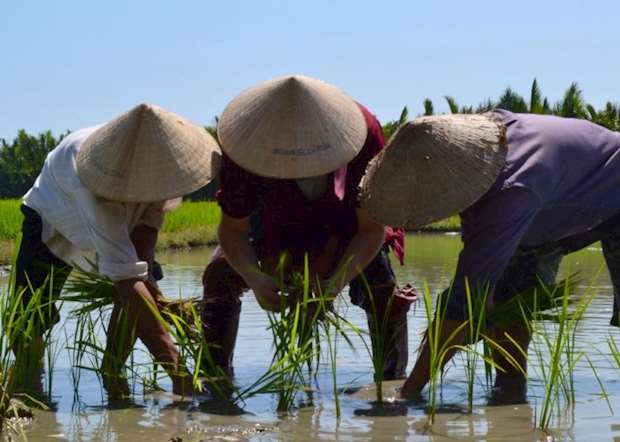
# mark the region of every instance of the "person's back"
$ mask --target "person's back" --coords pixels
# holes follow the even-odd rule
[[[544,115],[520,114],[497,110],[506,126],[508,150],[505,167],[499,176],[493,188],[481,199],[481,203],[498,193],[518,186],[531,192],[536,199],[537,213],[523,239],[524,244],[537,244],[557,240],[567,236],[582,232],[594,227],[620,210],[620,135],[588,121]]]

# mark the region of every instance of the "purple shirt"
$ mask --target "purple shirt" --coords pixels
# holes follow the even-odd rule
[[[620,211],[620,134],[587,121],[543,115],[516,114],[503,110],[495,111],[502,119],[507,128],[508,151],[506,164],[492,187],[481,199],[461,213],[463,249],[460,255],[453,290],[462,293],[464,276],[468,278],[471,287],[490,284],[491,288],[496,283],[519,245],[538,245],[559,240],[575,234],[586,232]]]

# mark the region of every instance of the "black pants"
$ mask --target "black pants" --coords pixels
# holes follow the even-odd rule
[[[59,321],[60,317],[58,310],[54,303],[60,294],[65,282],[71,271],[72,267],[54,255],[42,241],[42,220],[38,213],[29,207],[22,205],[21,210],[24,216],[22,228],[22,237],[16,262],[15,277],[15,291],[12,295],[14,296],[24,290],[22,303],[27,304],[32,297],[33,291],[42,290],[41,299],[43,306],[41,313],[34,325],[39,335],[41,335]]]

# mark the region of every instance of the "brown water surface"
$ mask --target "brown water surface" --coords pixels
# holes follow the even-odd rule
[[[83,372],[78,397],[74,397],[68,353],[63,349],[74,330],[74,323],[67,321],[54,329],[59,350],[54,369],[53,396],[55,411],[38,411],[26,428],[28,440],[151,441],[179,437],[183,440],[301,440],[418,440],[422,441],[467,440],[620,440],[620,417],[613,416],[601,394],[600,387],[584,358],[575,369],[576,403],[574,407],[561,406],[554,417],[552,433],[547,434],[534,430],[542,394],[542,383],[534,360],[528,370],[531,378],[527,405],[490,406],[481,370],[472,413],[468,413],[462,358],[457,357],[446,373],[435,423],[429,428],[425,404],[405,404],[394,400],[394,390],[401,382],[389,382],[385,387],[386,404],[381,407],[375,406],[370,360],[361,342],[356,340],[357,354],[341,344],[338,353],[338,384],[345,392],[340,394],[342,417],[336,418],[330,375],[326,367],[319,376],[311,405],[302,394],[300,408],[288,416],[280,416],[275,412],[276,400],[272,395],[262,395],[249,399],[242,412],[235,413],[216,402],[180,402],[167,393],[142,396],[140,386],[136,386],[137,393],[130,404],[112,409],[107,404],[96,375]],[[605,388],[614,411],[620,412],[619,369],[613,366],[606,340],[610,334],[620,342],[619,333],[608,326],[612,303],[610,283],[599,248],[595,246],[567,257],[562,267],[563,275],[579,271],[583,284],[599,292],[577,332],[577,347],[589,355]],[[448,286],[461,245],[457,235],[409,235],[407,245],[407,262],[404,267],[394,266],[400,283],[410,282],[419,288],[426,282],[433,293]],[[250,384],[270,365],[271,339],[266,316],[249,293],[244,297],[240,329],[235,355],[236,383],[241,386]],[[208,248],[163,254],[160,259],[165,265],[166,278],[161,283],[166,295],[197,296],[201,294],[201,273],[211,252]],[[411,369],[426,321],[422,307],[418,307],[409,313],[409,344]],[[361,310],[353,306],[347,309],[346,318],[365,329],[365,317]]]

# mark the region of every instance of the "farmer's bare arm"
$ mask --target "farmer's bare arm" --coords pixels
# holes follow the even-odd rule
[[[259,303],[263,309],[270,310],[278,310],[280,307],[280,300],[275,283],[268,277],[259,272],[258,259],[250,241],[250,218],[232,218],[223,213],[222,217],[218,230],[218,236],[220,245],[228,262],[243,279],[246,283],[253,291]]]
[[[127,315],[130,324],[136,324],[136,333],[157,361],[161,363],[170,375],[173,382],[173,392],[182,394],[191,392],[191,377],[187,376],[185,368],[179,365],[179,355],[171,337],[163,325],[153,313],[152,308],[157,309],[154,295],[142,280],[136,278],[116,282],[115,286],[120,296],[121,303]],[[158,230],[151,227],[145,226],[137,226],[131,234],[131,240],[135,247],[139,259],[152,263],[154,258],[154,253]]]
[[[378,223],[363,209],[358,208],[356,211],[357,217],[358,231],[349,243],[340,261],[336,267],[336,271],[329,281],[329,286],[332,292],[338,293],[356,276],[364,269],[377,254],[383,245],[385,237],[385,233],[384,226]]]
[[[424,387],[430,381],[431,348],[429,344],[428,336],[425,336],[422,348],[419,354],[414,367],[411,373],[401,389],[400,393],[401,397],[410,399],[418,397]],[[456,351],[454,345],[462,345],[465,341],[465,335],[468,327],[464,327],[464,322],[460,321],[445,319],[441,325],[437,342],[436,359],[443,353],[443,358],[440,364],[441,368],[453,357]],[[435,323],[429,328],[433,331]],[[427,334],[429,333],[427,328]]]

